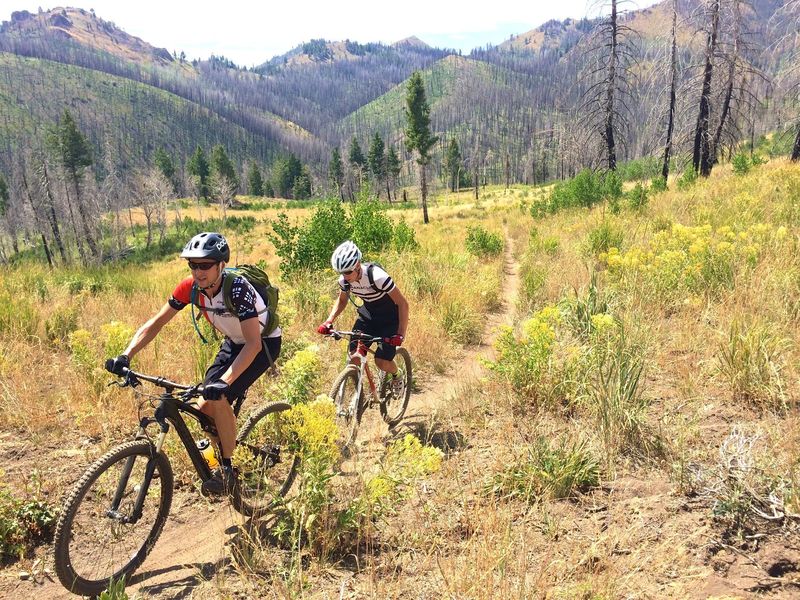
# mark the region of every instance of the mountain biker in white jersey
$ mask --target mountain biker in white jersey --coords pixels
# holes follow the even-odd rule
[[[335,320],[346,307],[350,293],[359,298],[364,302],[357,310],[358,317],[352,328],[372,336],[385,338],[389,340],[380,343],[375,353],[375,363],[378,368],[394,377],[398,369],[394,361],[397,347],[401,346],[405,338],[408,321],[408,302],[392,279],[384,269],[373,263],[361,263],[362,253],[354,243],[348,240],[337,247],[331,256],[331,264],[334,270],[340,274],[339,281],[340,292],[334,303],[327,319],[317,329],[318,333],[325,335],[331,332]],[[358,342],[350,341],[350,353],[355,351]]]

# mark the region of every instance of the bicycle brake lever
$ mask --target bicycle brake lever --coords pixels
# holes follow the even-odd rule
[[[142,384],[135,375],[129,370],[126,375],[125,384],[135,388]]]
[[[337,341],[342,339],[342,336],[339,334],[335,332],[330,335]]]

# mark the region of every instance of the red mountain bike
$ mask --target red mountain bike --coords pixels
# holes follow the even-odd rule
[[[380,377],[373,374],[373,370],[368,364],[368,356],[375,353],[365,344],[386,341],[384,338],[371,336],[358,331],[342,331],[332,330],[329,335],[337,340],[346,337],[357,342],[356,350],[350,357],[349,362],[334,381],[329,394],[336,407],[337,413],[337,421],[343,434],[343,449],[348,452],[352,449],[364,411],[371,406],[378,405],[382,418],[391,428],[397,425],[404,416],[410,398],[412,379],[412,364],[410,355],[405,348],[398,348],[395,360],[398,367],[397,376],[393,382],[383,371],[378,371]]]

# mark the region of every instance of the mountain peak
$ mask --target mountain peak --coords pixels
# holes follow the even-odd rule
[[[410,46],[424,48],[432,48],[430,46],[419,38],[415,36],[411,36],[395,42],[391,45],[395,47],[402,46]]]
[[[48,38],[72,42],[106,52],[121,59],[142,64],[153,63],[164,65],[176,62],[169,50],[155,47],[120,29],[112,22],[103,20],[96,15],[93,9],[88,10],[70,7],[58,7],[48,10],[41,10],[35,14],[25,10],[13,12],[10,21],[4,21],[0,27],[0,34],[14,38]]]

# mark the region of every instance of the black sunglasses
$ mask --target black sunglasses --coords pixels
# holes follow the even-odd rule
[[[219,263],[218,262],[206,263],[196,263],[188,260],[188,265],[191,270],[200,270],[205,271],[210,269]]]

